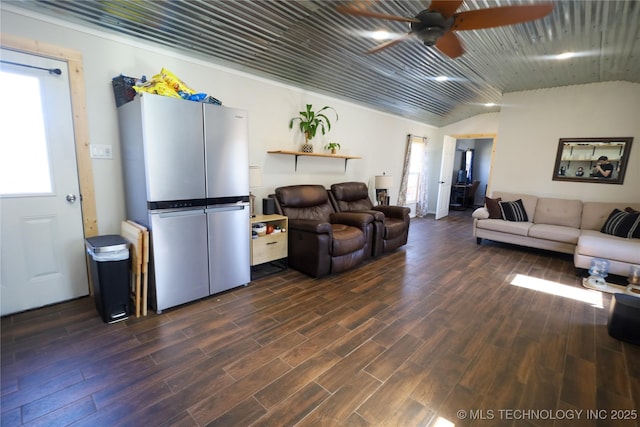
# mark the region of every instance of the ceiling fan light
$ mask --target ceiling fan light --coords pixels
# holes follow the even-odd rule
[[[386,40],[391,38],[391,36],[389,32],[385,30],[377,30],[379,31],[374,31],[372,34],[372,38],[376,40]]]

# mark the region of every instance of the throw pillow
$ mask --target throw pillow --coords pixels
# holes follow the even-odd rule
[[[502,214],[498,203],[502,200],[501,198],[491,199],[493,198],[485,197],[485,205],[489,214],[489,218],[492,219],[500,219],[502,218]]]
[[[617,209],[614,209],[609,216],[602,227],[601,232],[608,234],[626,238],[640,238],[640,212],[631,213],[629,212],[624,212]]]
[[[498,202],[502,214],[502,218],[508,221],[521,222],[528,222],[528,217],[521,198],[515,201],[505,202],[502,201]]]

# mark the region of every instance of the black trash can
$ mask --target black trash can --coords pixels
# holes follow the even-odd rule
[[[86,240],[87,251],[90,256],[90,269],[94,292],[96,308],[105,323],[113,323],[127,319],[130,313],[129,295],[130,291],[130,273],[129,242],[120,235],[105,235],[88,238]]]

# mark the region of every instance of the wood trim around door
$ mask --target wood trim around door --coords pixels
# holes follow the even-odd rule
[[[93,176],[90,154],[88,121],[86,111],[86,96],[83,72],[82,56],[80,52],[66,48],[60,47],[34,40],[31,40],[8,34],[2,33],[0,37],[0,45],[6,49],[50,58],[63,61],[68,64],[71,95],[71,103],[78,175],[81,198],[82,214],[84,237],[92,237],[98,235],[97,217]]]

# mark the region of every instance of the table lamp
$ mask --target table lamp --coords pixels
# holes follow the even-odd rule
[[[250,189],[260,187],[262,186],[262,179],[261,168],[258,166],[249,166],[249,185]],[[250,211],[251,217],[256,217],[255,204],[255,196],[250,191],[249,195],[250,199]]]
[[[383,171],[383,175],[375,176],[375,180],[376,198],[378,205],[388,205],[390,197],[388,195],[388,190],[393,187],[394,184],[392,176],[387,176]]]

